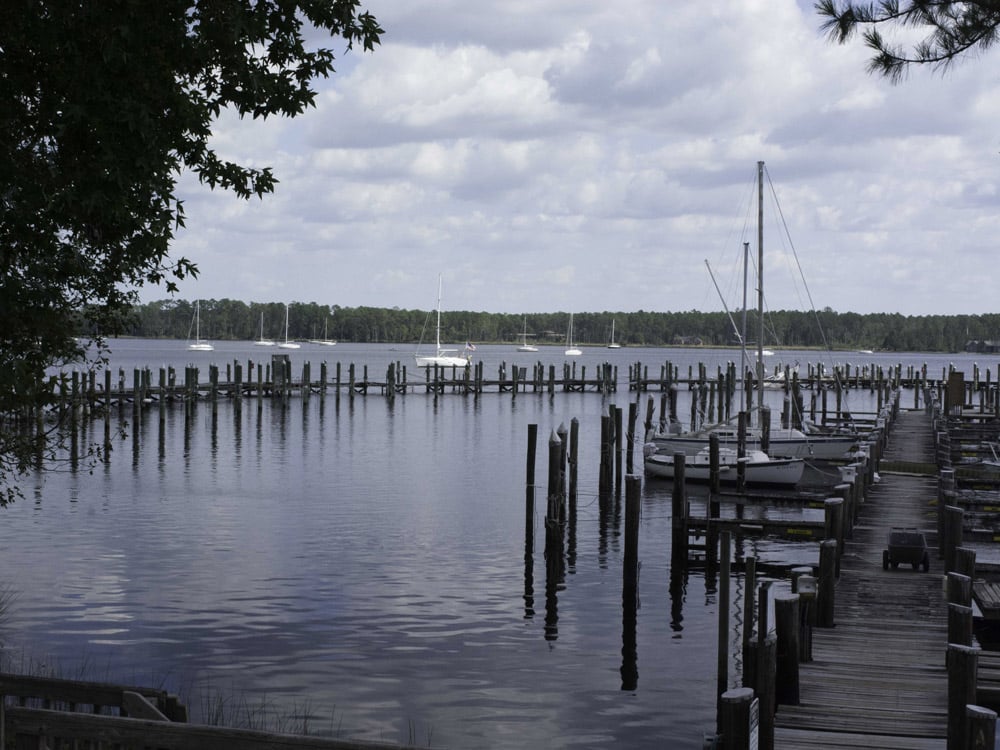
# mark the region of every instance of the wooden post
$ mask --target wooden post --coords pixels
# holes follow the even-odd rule
[[[627,438],[626,469],[626,474],[632,474],[634,469],[634,458],[635,434],[638,412],[637,403],[633,401],[629,405]]]
[[[953,643],[958,645],[973,646],[973,611],[971,607],[957,603],[948,603],[948,643]]]
[[[976,704],[976,688],[979,648],[948,643],[946,660],[948,680],[947,695],[947,750],[963,750],[967,727],[966,706]]]
[[[958,604],[967,607],[971,607],[972,601],[972,579],[968,576],[953,572],[949,572],[946,577],[947,602],[951,604]]]
[[[672,514],[672,559],[686,561],[688,557],[688,538],[687,505],[685,478],[685,455],[681,452],[674,452],[673,459]]]
[[[557,432],[553,431],[550,435],[549,446],[547,501],[547,511],[546,515],[547,521],[558,521],[559,515],[558,509],[561,504],[560,488],[562,468],[561,458],[562,454],[562,443]]]
[[[800,575],[797,582],[797,592],[799,597],[800,611],[800,637],[799,641],[800,649],[799,657],[800,663],[812,661],[812,630],[816,623],[816,608],[817,586],[816,578],[811,575]]]
[[[954,551],[954,572],[974,578],[975,574],[976,553],[974,549],[963,547],[957,547]]]
[[[991,750],[995,747],[997,715],[995,711],[976,705],[966,705],[966,733],[964,746],[965,750]]]
[[[538,425],[534,423],[528,425],[528,433],[526,463],[526,483],[529,487],[534,486],[535,482],[536,448],[537,450],[537,431]]]
[[[561,423],[557,430],[561,445],[560,460],[560,467],[561,467],[558,491],[561,497],[560,507],[565,500],[568,486],[567,468],[569,461],[568,429]]]
[[[576,507],[578,488],[578,459],[579,437],[579,419],[575,417],[571,419],[569,439],[570,439],[569,454],[569,486],[568,497],[570,505]]]
[[[599,495],[604,496],[610,494],[612,478],[611,447],[611,437],[612,423],[609,415],[605,414],[601,416],[601,434],[600,453],[599,476]]]
[[[828,628],[834,627],[835,594],[837,540],[828,539],[820,542],[819,572],[817,598],[817,612],[816,623],[817,627]]]
[[[774,635],[770,635],[762,640],[750,644],[750,655],[756,666],[755,685],[754,689],[759,701],[759,735],[757,747],[761,750],[773,750],[776,675],[775,673],[776,639]]]
[[[777,647],[776,654],[776,703],[783,705],[798,705],[800,701],[799,680],[800,624],[799,598],[798,594],[782,594],[774,598]]]
[[[840,498],[829,498],[824,501],[824,527],[825,539],[836,541],[836,552],[835,561],[836,565],[835,574],[839,578],[840,570],[840,561],[844,547],[844,535],[843,531],[844,519],[844,501]]]
[[[715,519],[721,517],[721,505],[719,499],[719,495],[721,487],[720,454],[720,439],[718,433],[712,432],[709,437],[710,470],[709,489],[709,518]]]
[[[748,419],[748,415],[746,411],[741,411],[738,415],[738,420],[737,455],[739,459],[744,459],[746,455],[746,442]],[[738,460],[737,467],[737,490],[740,494],[746,491],[745,461]]]
[[[759,710],[759,702],[755,699],[753,689],[743,687],[726,691],[721,697],[721,719],[719,728],[723,741],[722,750],[748,750],[752,747],[758,747],[756,734],[751,740],[751,734],[757,726],[754,722],[754,713]]]
[[[622,486],[623,474],[623,452],[624,447],[623,442],[623,409],[619,407],[612,407],[614,414],[614,443],[615,487],[616,493],[620,494]]]
[[[963,511],[960,507],[948,506],[944,509],[944,555],[945,573],[955,570],[955,550],[963,544]]]

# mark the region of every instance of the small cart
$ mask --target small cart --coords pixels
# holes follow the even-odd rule
[[[883,569],[887,569],[891,566],[894,570],[901,564],[909,563],[915,571],[920,568],[926,573],[929,569],[929,555],[924,534],[912,528],[893,528],[888,536],[888,548],[883,551]]]

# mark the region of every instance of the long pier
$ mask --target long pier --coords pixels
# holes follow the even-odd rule
[[[835,628],[816,628],[812,635],[812,660],[799,665],[800,704],[779,706],[775,718],[774,747],[786,750],[813,748],[945,748],[948,721],[948,676],[945,660],[948,637],[948,607],[943,594],[937,528],[937,475],[892,471],[895,461],[934,463],[934,438],[930,416],[923,412],[902,412],[896,421],[882,457],[881,481],[870,489],[841,558],[841,574],[835,590],[836,618]],[[924,533],[928,541],[932,572],[928,574],[905,566],[883,570],[882,555],[893,527],[912,527]]]

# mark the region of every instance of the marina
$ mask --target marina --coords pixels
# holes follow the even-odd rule
[[[708,417],[707,382],[698,373],[726,373],[730,352],[621,350],[580,357],[578,373],[608,369],[615,387],[550,388],[523,384],[504,398],[478,397],[498,390],[428,389],[408,372],[406,392],[359,391],[335,385],[337,368],[386,372],[400,357],[389,348],[360,351],[339,342],[322,386],[228,395],[222,364],[217,388],[199,377],[191,398],[180,385],[168,399],[151,390],[111,387],[113,410],[105,417],[98,406],[74,408],[76,457],[24,487],[24,499],[5,509],[4,544],[20,562],[9,583],[20,593],[3,631],[7,667],[45,663],[97,679],[167,687],[189,707],[192,724],[203,720],[212,693],[262,706],[263,715],[305,716],[311,734],[426,746],[603,747],[610,743],[699,747],[719,729],[717,663],[722,575],[718,534],[732,538],[729,610],[743,611],[750,571],[770,587],[773,610],[797,567],[813,569],[831,529],[842,528],[846,544],[837,591],[838,638],[854,605],[841,609],[857,570],[852,552],[879,495],[912,473],[931,483],[941,442],[930,426],[931,455],[910,448],[893,426],[875,483],[862,502],[838,489],[845,475],[833,465],[808,460],[802,482],[794,488],[709,489],[692,483],[680,507],[671,480],[641,479],[641,423],[675,407],[680,419]],[[875,425],[880,408],[898,403],[902,421],[927,418],[927,404],[955,390],[951,371],[978,372],[962,384],[961,401],[982,430],[994,408],[995,378],[975,363],[905,355],[864,365],[841,365],[854,379],[839,392],[820,381],[818,394],[830,392],[826,422],[850,409],[852,420]],[[525,448],[545,465],[547,437],[575,427],[579,454],[565,459],[566,500],[556,516],[546,499],[551,470],[524,479]],[[129,342],[130,353],[111,360],[111,372],[185,372],[191,355],[157,356],[157,342]],[[882,570],[881,547],[857,554],[861,582],[875,575],[929,581],[942,591],[937,528],[921,517],[931,548],[931,573]],[[668,355],[671,385],[629,388],[636,362]],[[723,631],[730,655],[725,689],[741,689],[743,631],[736,618]],[[477,360],[494,373],[516,361],[508,348],[481,346]],[[852,538],[830,513],[831,497],[858,511]],[[113,449],[106,460],[87,459],[83,447],[104,442],[109,424]],[[638,522],[631,528],[626,487],[638,483]],[[220,361],[247,362],[253,342],[242,351],[215,350]],[[776,747],[786,741],[782,723],[792,710],[780,705],[776,714]],[[636,559],[635,611],[622,593]],[[896,374],[919,373],[920,391],[895,383]],[[767,390],[770,406],[780,418],[786,393]],[[976,569],[989,570],[990,544],[983,538]],[[808,696],[808,671],[829,665],[802,663],[801,695]],[[825,731],[816,717],[801,719],[800,732]],[[301,374],[311,352],[301,350],[289,359]],[[542,348],[545,373],[563,366]],[[539,438],[533,451],[524,435],[535,424]],[[815,629],[816,655],[828,633]],[[727,410],[716,390],[714,415]],[[988,693],[990,671],[983,669],[980,682]],[[816,397],[817,422],[823,419],[822,396]]]

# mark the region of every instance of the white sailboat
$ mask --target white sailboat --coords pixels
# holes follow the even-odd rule
[[[746,451],[744,477],[746,484],[794,486],[800,481],[804,471],[805,461],[801,458],[773,458],[759,450],[751,449]],[[644,448],[644,468],[647,476],[672,479],[674,475],[674,455],[658,452],[656,444],[647,444]],[[686,481],[709,481],[711,466],[709,448],[704,447],[697,454],[684,456],[684,476]],[[738,482],[739,460],[737,449],[719,446],[719,476],[722,483]]]
[[[570,313],[567,337],[567,348],[564,353],[567,356],[578,356],[582,355],[582,350],[573,343],[573,313]]]
[[[274,346],[275,342],[272,340],[264,338],[264,314],[262,310],[260,320],[260,337],[255,343],[255,345],[260,346]]]
[[[196,300],[195,307],[194,325],[195,329],[195,340],[187,346],[190,351],[214,351],[214,346],[206,340],[201,339],[200,334],[200,301]]]
[[[615,349],[622,348],[620,344],[615,342],[614,338],[615,324],[614,318],[612,321],[611,333],[609,342],[607,348],[611,349]]]
[[[522,335],[522,343],[517,348],[518,352],[538,352],[538,347],[528,343],[527,339],[526,316],[524,319],[524,331]]]
[[[327,346],[333,346],[337,344],[337,340],[330,340],[328,337],[328,320],[324,322],[324,334],[323,338],[314,342],[320,345]]]
[[[770,430],[768,448],[769,456],[834,460],[843,458],[857,448],[859,437],[853,434],[809,434],[801,430],[790,427]],[[706,449],[710,434],[717,434],[723,446],[731,447],[737,444],[737,428],[730,423],[722,423],[687,433],[681,433],[669,425],[648,436],[647,440],[655,445],[658,453],[671,455],[675,452],[683,452],[689,457],[697,455]],[[757,344],[755,377],[757,402],[755,411],[758,415],[762,413],[765,380],[764,376],[763,319],[764,304],[763,289],[763,182],[764,161],[758,163],[758,270],[757,274],[759,329]],[[764,431],[758,425],[748,427],[746,435],[747,449],[759,449]],[[739,334],[742,342],[746,342],[746,264],[745,260],[744,279],[744,331]],[[753,383],[744,382],[745,408],[749,411],[751,407],[749,400]],[[748,243],[745,243],[744,250],[746,255]]]
[[[286,304],[285,334],[284,342],[277,343],[279,348],[290,349],[299,349],[301,344],[289,340],[288,336],[289,320],[289,305]]]
[[[418,367],[435,366],[449,366],[464,367],[470,363],[471,359],[468,353],[468,345],[464,355],[460,355],[457,349],[446,349],[441,347],[440,336],[441,298],[442,290],[442,278],[439,273],[439,284],[437,305],[436,332],[436,347],[435,354],[429,355],[414,354],[415,362]]]

